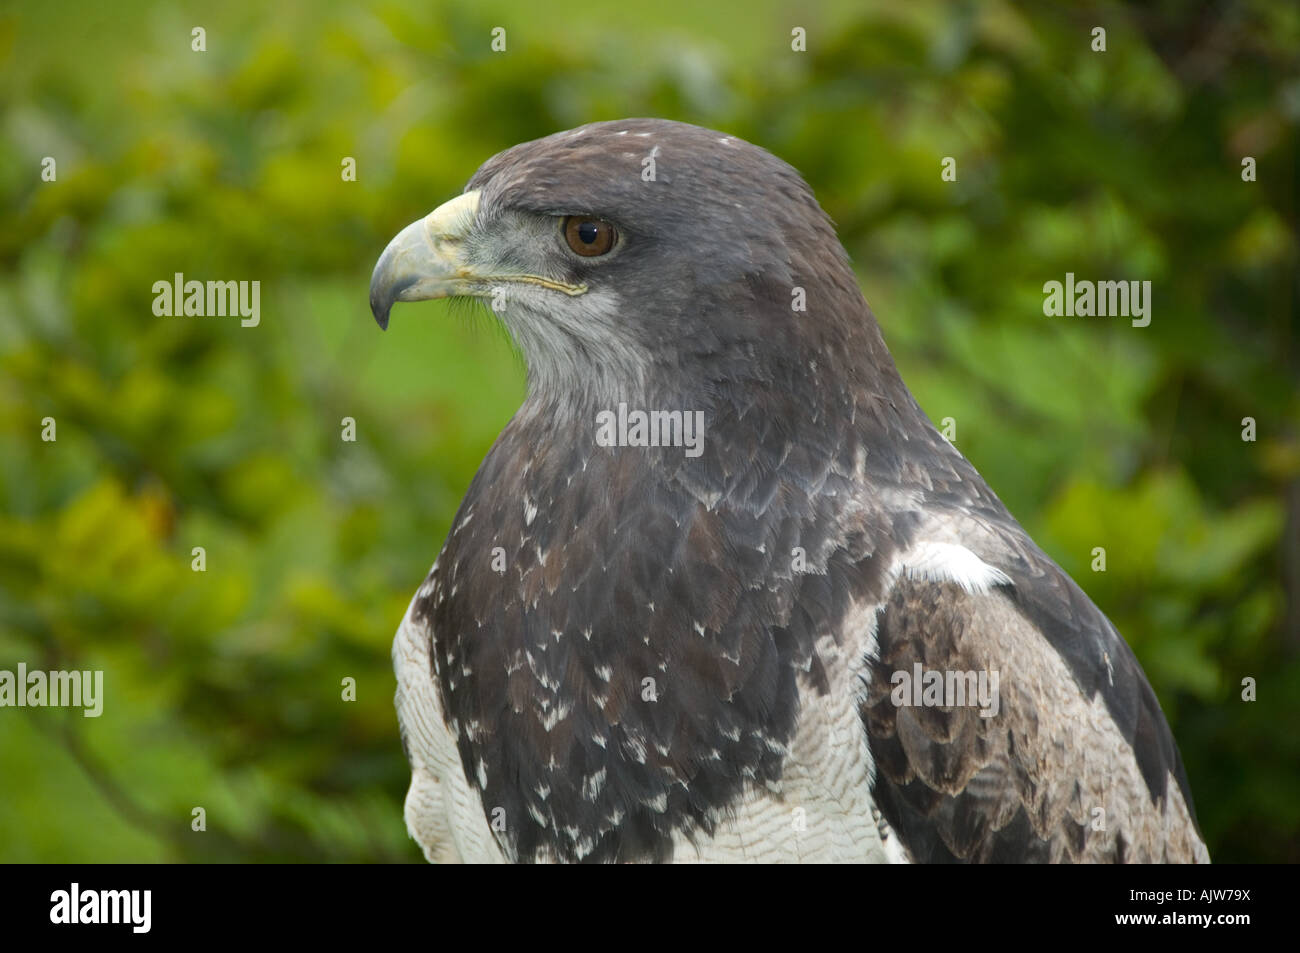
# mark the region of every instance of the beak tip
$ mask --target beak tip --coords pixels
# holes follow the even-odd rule
[[[403,292],[418,280],[413,276],[396,276],[390,273],[391,269],[388,265],[389,255],[387,251],[375,269],[370,288],[369,301],[372,314],[381,329],[387,330],[390,314],[393,305],[400,300]]]

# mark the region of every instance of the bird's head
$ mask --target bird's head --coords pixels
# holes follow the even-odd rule
[[[527,359],[532,390],[602,390],[602,398],[664,391],[708,394],[721,380],[753,379],[780,386],[818,361],[823,369],[840,354],[856,351],[859,359],[874,352],[871,340],[851,340],[875,328],[832,225],[795,169],[764,150],[720,132],[656,118],[595,123],[515,146],[486,161],[458,196],[404,229],[385,249],[372,275],[370,307],[383,328],[394,302],[467,296],[483,299],[506,325]]]

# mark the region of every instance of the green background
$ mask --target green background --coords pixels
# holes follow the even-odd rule
[[[480,162],[514,143],[594,120],[649,114],[705,124],[756,142],[799,167],[836,223],[905,378],[932,419],[955,418],[957,442],[1027,529],[1115,621],[1142,661],[1179,739],[1212,857],[1222,861],[1300,861],[1300,367],[1296,219],[1300,7],[1274,2],[1100,4],[758,3],[730,6],[681,0],[557,7],[530,2],[237,3],[35,3],[0,7],[0,195],[0,668],[103,668],[108,699],[101,719],[59,709],[0,709],[0,861],[417,861],[400,816],[407,776],[392,705],[389,641],[480,459],[523,396],[522,363],[483,309],[453,302],[403,306],[384,335],[367,312],[368,274],[392,234],[458,191]],[[173,276],[261,282],[261,326],[243,329],[237,318],[155,317],[151,286]],[[1152,321],[1044,317],[1042,285],[1075,276],[1153,282]],[[807,29],[807,53],[791,51],[792,27]],[[957,159],[957,182],[940,180],[942,157]],[[190,571],[193,546],[206,548],[207,572]],[[190,831],[193,807],[206,808],[207,832]],[[1242,182],[1242,157],[1256,158],[1258,181]],[[57,159],[57,181],[40,181],[44,156]],[[1242,678],[1257,679],[1258,701],[1242,701]],[[1107,572],[1089,568],[1095,546],[1106,547]],[[506,28],[507,52],[490,51],[495,26]],[[339,439],[345,416],[356,419],[357,442]],[[191,51],[192,28],[205,28],[207,52]],[[42,418],[56,419],[57,441],[41,441]],[[1107,29],[1106,52],[1091,50],[1094,26]],[[1242,418],[1256,419],[1258,440],[1242,441]],[[343,678],[356,678],[357,701],[341,700]],[[357,182],[340,177],[345,156],[356,158]]]

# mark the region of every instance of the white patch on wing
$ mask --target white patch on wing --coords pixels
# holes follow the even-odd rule
[[[1003,571],[984,562],[972,551],[960,544],[928,541],[922,541],[916,544],[901,557],[900,562],[903,572],[910,578],[917,578],[934,582],[954,582],[970,593],[983,593],[998,585],[1010,584],[1011,580]]]

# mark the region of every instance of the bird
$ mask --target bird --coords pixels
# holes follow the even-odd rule
[[[484,458],[393,640],[396,706],[411,779],[403,810],[408,831],[430,862],[680,863],[1209,862],[1184,767],[1169,725],[1133,651],[1084,591],[1036,545],[965,457],[934,426],[902,380],[833,225],[799,172],[771,153],[736,136],[674,120],[642,118],[596,122],[513,146],[485,161],[458,195],[400,231],[379,256],[369,287],[371,313],[384,330],[395,302],[477,298],[503,324],[526,361],[527,395]]]

